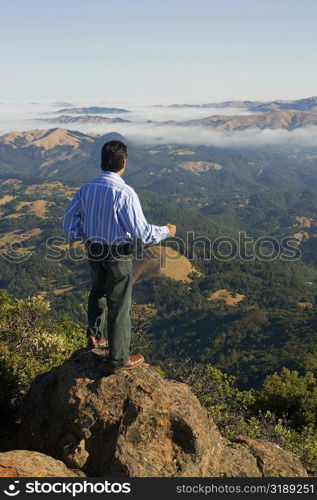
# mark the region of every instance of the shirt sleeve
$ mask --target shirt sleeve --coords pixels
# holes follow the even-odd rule
[[[144,244],[156,244],[169,236],[169,230],[167,226],[159,226],[148,224],[144,215],[138,196],[134,190],[130,188],[130,189],[123,192],[118,208],[118,218],[121,224],[126,231],[133,238],[141,238]]]
[[[81,211],[80,198],[81,189],[79,189],[71,201],[68,205],[65,212],[63,220],[63,228],[68,240],[73,240],[76,238],[83,238],[85,241],[86,237],[83,231],[83,224]]]

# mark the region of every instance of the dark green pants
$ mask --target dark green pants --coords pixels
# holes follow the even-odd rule
[[[88,300],[88,321],[87,336],[93,335],[98,338],[103,338],[107,329],[109,348],[109,362],[112,368],[116,368],[125,365],[129,358],[129,351],[131,339],[131,323],[130,314],[132,290],[132,256],[125,255],[121,255],[117,257],[109,256],[97,260],[93,258],[90,252],[88,254],[89,263],[92,271],[92,285]]]

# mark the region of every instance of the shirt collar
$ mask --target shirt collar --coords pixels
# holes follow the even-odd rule
[[[125,182],[122,177],[117,174],[117,173],[110,171],[102,171],[100,175],[101,177],[106,178],[111,178],[120,182],[124,184],[125,184]]]

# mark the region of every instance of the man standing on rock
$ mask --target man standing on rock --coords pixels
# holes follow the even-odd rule
[[[148,224],[144,216],[137,193],[121,179],[126,169],[127,155],[127,146],[120,141],[113,140],[104,144],[101,151],[101,172],[99,176],[84,184],[76,193],[66,210],[63,221],[64,231],[70,241],[80,237],[84,242],[92,273],[92,284],[88,301],[88,325],[87,330],[88,348],[105,347],[107,343],[104,334],[105,312],[107,308],[107,327],[109,346],[109,366],[111,372],[120,369],[133,369],[145,360],[141,354],[130,355],[131,327],[130,313],[132,289],[132,240],[142,240],[143,244],[156,244],[165,238],[176,236],[176,225],[157,226]]]

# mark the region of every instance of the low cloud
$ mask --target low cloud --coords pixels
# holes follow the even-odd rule
[[[172,124],[154,123],[172,120],[179,121],[206,117],[214,114],[224,114],[224,109],[213,110],[209,108],[205,109],[171,108],[144,106],[138,106],[130,107],[125,105],[131,112],[123,117],[133,121],[129,123],[99,124],[80,124],[74,123],[66,124],[50,123],[45,119],[59,116],[53,113],[51,104],[34,104],[22,105],[10,104],[1,106],[0,115],[0,135],[12,131],[30,130],[35,128],[44,129],[56,127],[66,128],[90,134],[104,134],[116,131],[134,143],[150,145],[165,144],[204,145],[225,148],[258,147],[287,145],[302,148],[317,147],[317,126],[311,126],[290,131],[283,129],[267,129],[251,128],[241,131],[219,131],[207,126],[176,126]],[[231,109],[230,114],[235,114],[238,110]],[[83,105],[88,103],[76,103],[76,105]],[[114,103],[120,108],[120,103]]]
[[[154,146],[164,144],[178,144],[198,146],[203,145],[224,148],[263,147],[268,145],[273,146],[280,146],[285,145],[304,148],[317,146],[317,127],[315,126],[300,128],[290,131],[283,129],[266,129],[252,128],[241,131],[217,131],[206,126],[184,126],[166,125],[146,123],[119,123],[102,125],[90,124],[72,124],[68,126],[63,125],[63,127],[80,131],[84,133],[103,134],[114,132],[119,133],[134,143]],[[43,122],[41,122],[41,128],[45,128]],[[47,128],[52,127],[52,124],[48,124]]]

